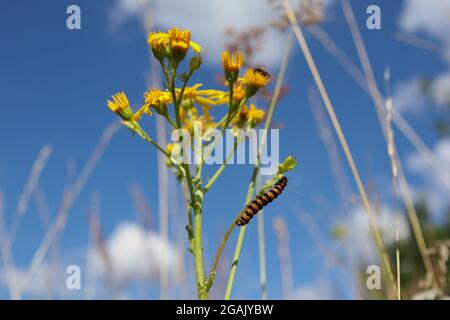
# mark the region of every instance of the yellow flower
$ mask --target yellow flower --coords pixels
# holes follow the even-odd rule
[[[172,102],[171,94],[167,91],[162,91],[158,89],[154,89],[152,88],[144,93],[144,104],[133,116],[133,120],[139,120],[144,113],[150,116],[152,115],[151,108],[155,109],[156,112],[160,114],[165,114],[167,111],[167,104]]]
[[[107,106],[114,112],[127,121],[131,119],[133,115],[133,112],[129,104],[129,102],[124,92],[119,92],[112,96],[112,100],[108,100],[107,102]]]
[[[246,94],[246,90],[245,90],[244,86],[240,85],[235,85],[233,91],[233,99],[235,103],[239,103],[244,99]]]
[[[184,58],[184,57],[187,52],[189,48],[191,35],[190,30],[180,30],[175,27],[169,30],[168,33],[172,49],[174,56],[180,58],[180,59]]]
[[[227,94],[223,91],[211,89],[201,90],[198,89],[203,85],[200,83],[190,87],[186,87],[183,93],[183,99],[187,100],[191,100],[191,102],[194,102],[201,106],[204,113],[207,114],[209,110],[211,110],[214,105],[227,103],[220,98]],[[178,95],[181,93],[181,89],[177,88],[176,91]]]
[[[239,105],[246,95],[246,91],[244,86],[240,83],[236,83],[233,87],[233,104],[235,105]],[[228,92],[222,92],[224,93],[220,94],[216,97],[216,104],[218,105],[227,104],[229,103],[229,99],[230,93]]]
[[[255,95],[259,88],[263,87],[267,85],[270,79],[270,78],[269,74],[261,69],[257,68],[259,69],[248,69],[245,74],[243,78],[239,79],[245,84],[246,88],[246,91],[247,97],[251,97],[251,96]]]
[[[180,115],[183,122],[183,128],[193,133],[195,123],[193,122],[201,122],[202,126],[202,133],[204,133],[207,129],[215,126],[215,124],[212,120],[214,119],[207,112],[206,114],[199,116],[198,114],[198,110],[194,107],[189,108],[191,109],[185,110],[181,109]]]
[[[166,104],[171,103],[172,101],[172,95],[167,91],[162,91],[158,89],[150,89],[144,93],[144,95],[145,103],[151,106],[156,107]]]
[[[228,52],[223,52],[222,55],[222,64],[224,69],[225,77],[229,83],[233,83],[237,80],[240,69],[243,65],[244,57],[242,53],[235,52],[230,55]]]
[[[182,60],[187,52],[190,46],[196,53],[200,53],[203,49],[196,43],[190,40],[191,38],[191,34],[190,30],[181,30],[175,27],[166,32],[153,32],[148,35],[148,39],[147,41],[151,48],[156,58],[160,60],[163,58],[167,51],[167,49],[170,49],[175,59]]]
[[[243,106],[237,115],[234,120],[235,126],[238,128],[248,128],[248,127],[252,128],[258,125],[264,117],[266,113],[262,110],[256,108],[255,105],[251,104],[249,109],[247,105]]]
[[[248,113],[249,122],[251,127],[254,127],[259,124],[264,117],[265,116],[265,112],[263,110],[259,109],[256,108],[255,105],[251,104],[250,107],[250,109]]]
[[[161,60],[163,59],[167,52],[169,41],[168,35],[166,33],[162,32],[154,32],[149,34],[148,39],[147,41],[156,59]]]

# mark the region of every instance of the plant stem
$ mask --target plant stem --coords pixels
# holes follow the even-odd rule
[[[229,106],[228,110],[226,123],[223,128],[222,131],[227,130],[226,129],[232,118],[231,115],[234,110],[233,109],[233,103],[234,83],[230,83],[229,88]]]
[[[195,191],[189,165],[185,163],[181,163],[185,173],[186,181],[188,186],[191,204],[188,204],[193,207],[194,213],[194,245],[193,247],[197,282],[198,298],[202,300],[208,298],[207,292],[205,289],[205,284],[203,262],[202,233],[202,207],[199,205],[195,196]],[[175,107],[176,125],[178,129],[182,129],[180,113],[180,104],[182,100],[182,96],[178,100],[176,94],[175,82],[177,65],[172,66],[172,73],[170,78],[165,66],[162,62],[162,67],[166,80],[167,84],[172,95],[172,99]],[[187,81],[184,81],[183,89],[186,85]]]
[[[240,229],[232,264],[228,281],[225,295],[224,299],[229,301],[234,281],[237,267],[244,238],[247,225],[243,225]],[[248,190],[245,203],[247,203],[251,201],[254,191],[255,183],[257,175],[259,171],[259,166],[255,166],[253,170],[251,181]]]
[[[136,133],[143,139],[151,144],[161,152],[167,157],[170,158],[170,156],[164,148],[163,148],[157,143],[152,139],[150,137],[139,125],[137,122],[135,122],[127,121],[122,123],[126,126],[132,131]]]
[[[257,219],[258,225],[258,244],[259,258],[260,274],[261,296],[262,300],[267,300],[267,283],[266,268],[265,245],[264,221],[264,210],[261,210],[258,215]]]
[[[194,245],[196,273],[198,289],[198,297],[200,300],[204,300],[208,298],[208,293],[206,289],[204,284],[205,280],[204,278],[203,259],[202,250],[203,252],[202,243],[202,214],[201,209],[197,208],[194,212],[195,213],[194,218]]]
[[[230,158],[234,156],[234,154],[238,147],[241,141],[240,141],[236,143],[235,144],[233,148],[233,149],[227,157],[224,162],[220,167],[214,174],[213,176],[208,182],[204,188],[204,193],[207,193],[224,170],[230,159]]]
[[[223,239],[220,244],[211,267],[208,279],[208,285],[211,286],[215,276],[215,271],[217,267],[220,258],[227,241],[233,230],[236,224],[234,219],[232,223],[226,233]]]
[[[284,50],[282,61],[275,88],[269,108],[266,119],[264,128],[266,129],[270,128],[275,108],[277,104],[287,66],[292,45],[293,38],[292,33],[290,33]],[[241,227],[235,249],[235,251],[225,294],[225,300],[229,300],[234,281],[237,266],[246,230],[247,224],[246,226]],[[258,175],[260,167],[260,155],[265,143],[265,139],[261,141],[257,162],[253,170],[252,177],[249,185],[246,199],[246,203],[251,201],[254,191],[256,179]]]
[[[170,116],[168,113],[167,115],[163,116],[166,118],[173,128],[176,128],[177,126],[174,121]]]

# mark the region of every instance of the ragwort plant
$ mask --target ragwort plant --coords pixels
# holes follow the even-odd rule
[[[190,31],[173,28],[165,32],[153,32],[148,35],[148,44],[155,58],[159,62],[165,83],[165,89],[149,88],[144,94],[144,103],[134,112],[124,92],[115,93],[106,105],[122,119],[122,123],[134,133],[149,143],[166,156],[166,163],[174,172],[185,193],[188,223],[186,227],[189,243],[189,251],[194,255],[198,299],[207,299],[214,280],[216,267],[224,247],[236,223],[234,219],[216,253],[209,275],[205,276],[202,239],[203,199],[225,169],[226,160],[209,180],[204,182],[202,171],[204,160],[210,156],[216,144],[227,129],[244,131],[256,127],[265,118],[265,112],[249,102],[261,88],[266,87],[270,80],[269,74],[258,68],[250,68],[240,77],[244,59],[243,54],[238,52],[223,52],[222,57],[226,90],[204,89],[200,83],[190,85],[190,79],[201,67],[204,50],[196,43],[192,41]],[[192,138],[162,147],[140,126],[143,116],[152,116],[154,112],[165,118],[173,130],[188,132],[190,137],[201,135],[200,147]],[[292,169],[297,162],[289,156],[286,161],[280,165],[277,173],[262,188],[259,192],[260,196],[279,180],[285,172]],[[179,159],[180,149],[188,147],[199,160],[193,165]],[[216,106],[225,105],[228,113],[218,121],[210,114]],[[219,136],[212,139],[209,133],[209,128],[220,132]],[[188,63],[183,64],[191,48],[193,53]],[[251,185],[249,194],[253,196],[255,173]],[[235,152],[239,141],[238,137],[233,148]],[[196,124],[201,124],[200,133]],[[259,167],[259,152],[258,163],[255,167]],[[234,276],[229,282],[234,280]]]

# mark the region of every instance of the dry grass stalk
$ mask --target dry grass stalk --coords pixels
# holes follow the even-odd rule
[[[45,234],[44,238],[35,252],[28,269],[27,273],[19,290],[19,299],[22,293],[28,286],[33,277],[43,261],[51,245],[57,236],[63,231],[66,224],[69,211],[87,182],[112,138],[121,126],[119,122],[114,121],[105,128],[100,139],[75,182],[63,196],[60,207],[50,227]]]
[[[9,235],[11,243],[9,244],[12,246],[21,220],[23,216],[26,212],[28,208],[29,203],[34,191],[38,185],[41,174],[52,152],[52,146],[47,145],[42,147],[37,158],[34,163],[31,171],[27,181],[25,184],[19,199],[18,203],[10,230],[10,235]]]
[[[341,4],[354,41],[359,58],[361,62],[371,96],[373,100],[383,134],[386,141],[389,145],[388,138],[388,132],[384,121],[383,121],[385,113],[383,99],[379,91],[371,65],[363,40],[350,5],[348,0],[342,0]],[[414,205],[411,193],[395,149],[395,142],[393,145],[393,149],[395,153],[395,163],[398,171],[400,188],[407,210],[408,215],[419,249],[423,261],[427,272],[433,280],[433,285],[438,286],[431,261],[427,254],[427,247]]]
[[[344,68],[344,69],[366,93],[370,95],[370,92],[363,73],[345,53],[342,49],[340,49],[329,35],[322,29],[318,26],[315,26],[309,29],[310,32],[323,46]],[[416,149],[419,153],[430,166],[438,166],[439,162],[433,152],[425,143],[414,130],[409,123],[405,120],[403,116],[395,110],[393,110],[392,119],[393,122],[401,132]],[[385,98],[379,93],[383,100]]]
[[[394,33],[394,38],[398,41],[412,46],[430,51],[438,54],[443,55],[443,53],[441,47],[435,43],[425,39],[419,37],[413,34],[408,33],[399,31],[398,31]]]
[[[397,296],[398,300],[401,300],[401,289],[400,264],[400,260],[399,235],[399,220],[397,215],[396,222],[396,234],[396,261],[397,281]]]
[[[286,0],[282,0],[283,5],[291,24],[292,28],[301,48],[313,77],[317,86],[340,142],[348,162],[358,188],[363,205],[365,207],[378,251],[388,276],[389,282],[395,290],[396,286],[389,257],[387,253],[378,228],[374,214],[365,189],[363,185],[357,168],[350,150],[346,139],[336,115],[315,63],[297,20],[295,15],[288,1]]]
[[[151,209],[146,199],[144,192],[142,188],[139,184],[135,183],[130,186],[130,192],[135,209],[138,215],[138,219],[142,225],[146,227],[146,228],[150,228],[152,224],[152,214]]]
[[[2,256],[5,267],[8,280],[8,286],[11,299],[20,299],[20,290],[17,284],[13,282],[15,270],[15,265],[12,253],[12,249],[15,238],[21,221],[28,208],[29,202],[34,191],[38,185],[41,174],[52,152],[51,146],[47,145],[42,147],[33,165],[32,169],[21,193],[9,232],[8,231],[6,225],[6,219],[4,222],[4,239],[2,247]]]
[[[394,134],[392,127],[392,115],[393,107],[392,98],[388,97],[386,100],[386,117],[385,122],[387,133],[387,151],[390,159],[391,169],[392,183],[393,201],[395,205],[397,198],[397,194],[396,192],[398,181],[398,172]],[[396,248],[396,266],[397,288],[397,299],[401,301],[401,288],[400,265],[400,258],[399,223],[399,217],[397,213],[396,218],[395,230]],[[384,76],[387,92],[390,92],[389,88],[390,74],[390,70],[386,69]]]
[[[344,212],[349,213],[348,198],[351,193],[347,178],[343,168],[342,162],[329,124],[325,116],[326,116],[320,104],[320,99],[310,86],[308,87],[307,92],[308,101],[320,133],[320,136],[325,146],[331,168],[337,184],[337,190],[340,196],[344,210]]]
[[[294,286],[294,280],[292,268],[292,265],[289,248],[289,232],[285,221],[283,217],[279,216],[275,216],[272,220],[272,224],[278,241],[277,246],[277,252],[280,264],[282,291],[285,298],[289,298],[292,297]]]

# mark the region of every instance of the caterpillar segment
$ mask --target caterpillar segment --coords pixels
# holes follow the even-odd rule
[[[287,177],[283,176],[280,180],[277,181],[273,187],[265,192],[264,194],[256,196],[256,198],[249,202],[244,209],[239,217],[236,221],[237,226],[243,226],[249,223],[253,216],[257,214],[264,206],[266,206],[278,197],[283,191],[287,184]]]

